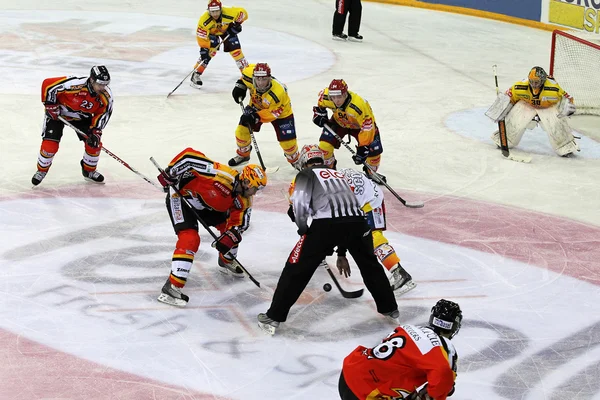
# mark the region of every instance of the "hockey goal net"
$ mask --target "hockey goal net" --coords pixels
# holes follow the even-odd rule
[[[565,91],[573,97],[577,108],[576,114],[583,114],[600,115],[600,36],[595,35],[596,39],[587,40],[559,30],[554,30],[552,37],[552,41],[550,65],[550,73]]]

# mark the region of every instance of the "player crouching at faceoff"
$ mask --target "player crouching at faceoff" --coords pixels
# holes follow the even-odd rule
[[[322,152],[317,149],[307,151],[305,146],[300,157],[301,170],[295,178],[295,185],[291,198],[293,215],[300,238],[292,250],[283,269],[273,296],[270,308],[266,312],[258,315],[258,326],[266,332],[273,335],[280,323],[286,321],[289,312],[309,282],[318,266],[327,256],[333,254],[334,247],[343,247],[349,251],[359,268],[365,285],[375,301],[378,312],[394,319],[398,318],[399,314],[395,298],[386,276],[375,257],[371,235],[359,203],[341,173],[324,165]],[[308,217],[312,217],[312,224],[308,226]]]
[[[96,171],[102,145],[101,140],[102,132],[111,117],[113,102],[112,93],[109,87],[110,81],[110,76],[106,66],[93,66],[89,77],[59,77],[45,79],[42,84],[41,92],[41,99],[45,109],[45,117],[42,135],[42,142],[37,164],[37,170],[31,181],[34,186],[38,186],[47,174],[58,151],[65,124],[59,120],[59,115],[87,135],[87,139],[78,134],[79,139],[85,143],[85,149],[80,163],[83,177],[92,182],[100,183],[104,182],[104,176]]]
[[[200,48],[200,57],[190,78],[192,87],[199,88],[203,84],[201,76],[207,67],[212,58],[216,55],[219,44],[219,37],[228,36],[224,39],[223,48],[223,52],[228,52],[235,61],[238,69],[243,70],[248,64],[242,51],[238,35],[242,30],[242,23],[248,18],[248,14],[245,9],[238,7],[227,7],[223,8],[220,0],[209,0],[207,11],[199,18],[196,34],[197,42]]]
[[[342,79],[333,79],[329,86],[320,92],[317,106],[313,106],[313,123],[322,128],[327,124],[341,139],[348,135],[356,139],[358,143],[356,153],[352,158],[356,165],[368,164],[375,172],[379,167],[383,150],[379,132],[371,107],[368,102],[355,93],[348,90],[346,82]],[[324,153],[326,166],[335,168],[336,161],[334,155],[334,148],[339,150],[340,142],[324,128],[320,138],[319,146]],[[371,172],[365,165],[363,169],[367,175],[371,176]],[[329,120],[327,109],[331,109],[333,113]]]
[[[399,258],[395,250],[389,243],[383,232],[386,228],[386,218],[384,198],[384,194],[373,180],[367,179],[366,175],[360,172],[349,168],[339,170],[352,190],[358,201],[366,217],[367,222],[371,230],[375,254],[381,264],[391,273],[390,284],[396,294],[403,294],[415,288],[417,284],[412,281],[411,275],[401,266]],[[350,268],[346,256],[346,249],[338,248],[337,253],[338,257],[336,262],[338,270],[348,278],[350,275]],[[316,144],[311,146],[318,151]]]
[[[495,102],[485,114],[496,122],[505,120],[508,148],[516,147],[521,140],[526,129],[534,129],[538,122],[546,132],[554,151],[561,156],[568,156],[580,150],[570,127],[564,118],[575,113],[576,109],[573,98],[551,77],[547,75],[543,68],[537,66],[532,68],[527,79],[517,82],[504,93],[499,95]],[[497,146],[500,146],[500,136],[498,130],[491,136]]]
[[[444,400],[454,392],[458,356],[451,339],[459,332],[462,320],[462,312],[458,304],[441,298],[432,309],[427,326],[401,325],[392,332],[377,346],[370,348],[359,346],[344,359],[338,387],[341,400],[394,399]],[[416,393],[415,389],[426,383],[428,384]]]
[[[236,166],[249,161],[252,148],[250,144],[251,140],[250,129],[254,132],[259,132],[263,123],[271,123],[276,133],[277,139],[288,162],[295,168],[299,157],[297,143],[294,117],[290,99],[285,85],[271,76],[271,70],[267,63],[250,64],[242,72],[242,76],[236,83],[232,93],[233,100],[239,104],[244,100],[248,89],[250,90],[250,102],[245,108],[235,132],[237,147],[237,155],[229,160],[229,166]]]
[[[220,272],[238,277],[243,277],[243,270],[232,261],[237,253],[242,234],[249,226],[253,196],[267,184],[267,177],[264,170],[258,165],[248,165],[240,172],[212,160],[199,151],[187,147],[170,162],[164,174],[158,175],[158,180],[168,192],[166,199],[167,209],[178,240],[173,255],[170,275],[163,287],[158,300],[167,304],[178,306],[185,306],[190,298],[181,292],[186,282],[200,243],[200,237],[198,231],[198,216],[208,225],[215,227],[221,235],[212,245],[219,251],[218,263]],[[182,200],[172,186],[184,194],[186,201],[193,207],[194,211]]]

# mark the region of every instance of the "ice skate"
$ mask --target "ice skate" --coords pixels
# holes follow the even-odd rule
[[[359,34],[355,34],[357,35],[352,35],[348,36],[348,40],[354,42],[362,42],[363,40],[363,36]]]
[[[343,33],[339,34],[333,34],[332,37],[333,40],[344,41],[346,41],[348,38],[348,36]]]
[[[238,278],[242,278],[244,277],[244,273],[242,269],[238,266],[234,265],[234,263],[232,262],[227,262],[221,258],[220,256],[218,260],[219,270],[220,272],[226,275],[230,275]]]
[[[82,169],[82,174],[85,179],[91,182],[98,183],[103,183],[104,179],[104,176],[95,170],[93,171],[86,171],[83,167],[83,160],[80,161],[80,162]]]
[[[189,301],[189,297],[181,292],[181,289],[171,284],[169,277],[166,282],[163,286],[161,292],[157,299],[161,302],[178,307],[182,307],[186,306]]]
[[[390,282],[392,289],[396,295],[401,295],[406,293],[416,287],[416,283],[413,282],[410,274],[399,264],[390,270],[391,275]]]
[[[201,79],[201,74],[197,73],[199,72],[194,71],[192,74],[192,76],[190,78],[190,86],[194,88],[199,89],[203,84],[202,80]]]
[[[233,167],[234,166],[238,166],[245,163],[249,162],[250,158],[250,156],[243,157],[238,155],[235,156],[228,161],[228,165]]]
[[[32,184],[35,186],[39,185],[45,177],[47,173],[48,172],[38,171],[34,174],[34,175],[31,180]]]
[[[273,336],[280,323],[271,319],[264,313],[260,313],[257,317],[258,322],[258,326],[265,332]]]
[[[387,317],[388,317],[396,323],[398,322],[398,319],[400,315],[398,310],[396,308],[396,310],[386,313],[382,313]]]

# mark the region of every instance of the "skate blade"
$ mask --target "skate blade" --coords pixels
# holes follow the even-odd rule
[[[405,294],[410,291],[414,289],[417,285],[414,281],[411,280],[405,284],[401,287],[395,290],[394,293],[396,296],[400,296]]]
[[[277,328],[271,325],[262,323],[263,322],[258,321],[258,325],[262,331],[263,330],[266,334],[267,333],[271,335],[274,335]]]
[[[243,273],[239,274],[228,269],[229,268],[219,266],[218,271],[224,275],[231,276],[237,278],[244,278],[244,274]]]
[[[185,300],[176,298],[173,297],[164,293],[162,293],[158,296],[157,300],[163,303],[174,306],[180,307],[184,307],[188,304]]]
[[[84,177],[85,180],[92,183],[97,184],[105,184],[105,182],[104,181],[100,182],[99,182],[87,177]]]
[[[189,86],[196,89],[200,89],[202,88],[202,84],[195,84],[191,82],[190,81]]]

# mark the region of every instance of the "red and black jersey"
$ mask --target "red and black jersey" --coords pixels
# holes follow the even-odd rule
[[[436,400],[445,400],[448,394],[453,389],[456,373],[457,353],[449,339],[439,336],[431,328],[412,325],[402,325],[389,334],[378,346],[372,348],[358,347],[343,360],[343,375],[348,386],[360,400],[384,400],[402,399],[424,384],[428,383],[427,390],[428,394]]]
[[[113,102],[112,93],[108,85],[102,92],[98,93],[92,92],[87,83],[88,78],[84,77],[57,77],[53,78],[48,78],[43,81],[41,89],[41,100],[45,105],[47,103],[60,105],[62,117],[69,121],[90,120],[90,128],[104,129],[108,122],[112,113]]]

